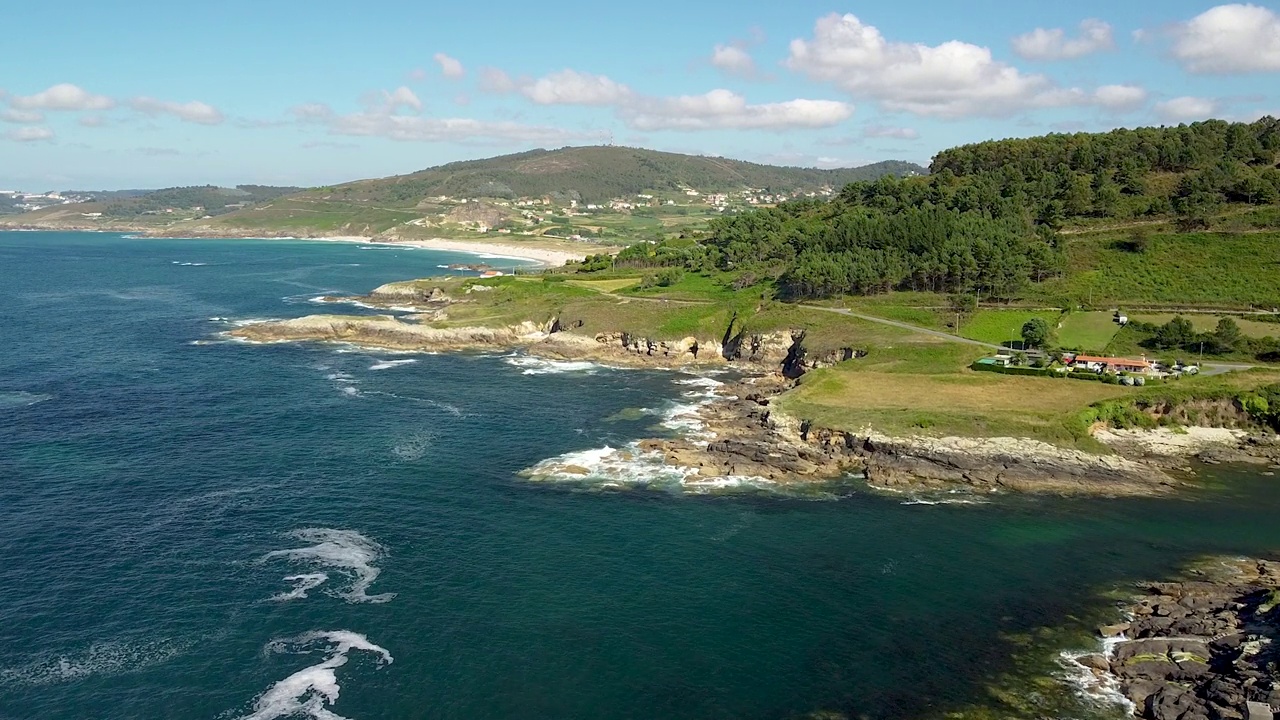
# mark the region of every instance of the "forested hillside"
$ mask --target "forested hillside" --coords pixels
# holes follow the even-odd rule
[[[154,191],[135,197],[112,198],[107,201],[102,215],[112,218],[126,219],[148,214],[157,214],[172,210],[201,208],[205,216],[217,216],[300,191],[298,187],[281,187],[250,185],[242,185],[234,188],[207,186],[177,187]]]
[[[621,265],[682,264],[692,268],[742,272],[756,280],[774,279],[782,293],[799,299],[908,290],[973,294],[985,299],[1015,299],[1031,284],[1055,278],[1068,270],[1067,246],[1071,236],[1060,232],[1064,225],[1172,223],[1179,231],[1207,228],[1220,213],[1271,206],[1246,218],[1263,229],[1276,222],[1275,204],[1280,197],[1280,121],[1268,117],[1251,124],[1210,121],[1193,125],[985,142],[944,151],[934,159],[931,176],[850,183],[831,201],[798,201],[712,221],[708,238],[632,248],[617,258]],[[1140,230],[1129,242],[1128,251],[1141,252],[1147,240]],[[1275,258],[1252,258],[1252,262],[1272,262]]]

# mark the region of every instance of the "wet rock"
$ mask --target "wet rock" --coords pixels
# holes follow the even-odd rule
[[[1180,582],[1147,584],[1126,610],[1133,619],[1126,635],[1135,639],[1116,644],[1106,671],[1119,683],[1120,691],[1136,704],[1138,716],[1151,720],[1245,720],[1249,717],[1246,702],[1280,703],[1280,670],[1271,639],[1280,635],[1280,613],[1265,612],[1265,605],[1280,586],[1280,562],[1236,558],[1207,561],[1194,570],[1192,578]]]

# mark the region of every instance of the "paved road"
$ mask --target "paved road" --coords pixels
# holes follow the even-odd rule
[[[1207,362],[1202,364],[1202,375],[1210,376],[1224,374],[1229,372],[1249,370],[1255,368],[1255,365],[1226,363]]]

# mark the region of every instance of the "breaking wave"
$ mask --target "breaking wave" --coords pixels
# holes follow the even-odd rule
[[[534,482],[566,485],[593,490],[657,489],[692,494],[706,494],[738,491],[777,490],[776,483],[761,477],[736,476],[718,477],[701,476],[697,468],[667,464],[661,452],[641,450],[635,442],[621,448],[606,447],[566,453],[543,461],[523,471],[521,475]]]
[[[352,603],[385,603],[394,598],[396,593],[367,595],[368,589],[382,571],[373,563],[386,555],[384,546],[355,531],[323,528],[309,528],[293,531],[289,536],[313,544],[305,547],[273,551],[261,557],[259,562],[267,562],[279,558],[309,566],[336,570],[352,580],[346,589],[325,591]],[[307,591],[318,587],[329,579],[326,573],[316,572],[308,575],[296,574],[284,577],[286,581],[294,582],[295,586],[290,592],[271,598],[277,600],[291,600],[306,597]],[[315,581],[318,576],[323,576],[323,580]]]
[[[392,360],[378,361],[369,367],[369,370],[374,371],[386,370],[401,366],[418,362],[416,359],[403,359],[399,360]]]
[[[348,631],[317,631],[290,638],[274,640],[264,648],[264,654],[309,654],[322,647],[327,656],[323,661],[300,670],[273,684],[254,701],[252,714],[241,716],[240,720],[273,720],[280,718],[306,717],[318,720],[346,720],[327,708],[337,702],[340,692],[337,671],[348,663],[350,652],[361,651],[374,654],[379,667],[393,662],[393,657],[386,649],[370,642],[366,636]]]
[[[511,355],[504,358],[505,363],[522,369],[522,375],[540,375],[574,373],[580,373],[590,375],[609,368],[594,362],[582,361],[560,361],[522,355]]]
[[[1072,651],[1062,651],[1059,656],[1059,663],[1066,675],[1065,680],[1076,692],[1079,697],[1091,703],[1125,708],[1126,716],[1132,716],[1136,708],[1135,704],[1122,692],[1116,678],[1107,673],[1097,673],[1079,661],[1087,655],[1100,654],[1109,659],[1113,658],[1116,647],[1127,639],[1124,635],[1105,638],[1101,641],[1101,648],[1090,652]]]

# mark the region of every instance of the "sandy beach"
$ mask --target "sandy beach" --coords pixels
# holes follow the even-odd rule
[[[357,236],[338,236],[334,237],[313,238],[317,240],[331,242],[352,242],[396,246],[404,246],[472,254],[485,258],[494,259],[524,260],[547,266],[557,267],[571,261],[579,261],[588,255],[593,248],[585,246],[578,252],[531,246],[523,244],[444,239],[438,238],[419,240],[403,240],[389,241]]]

